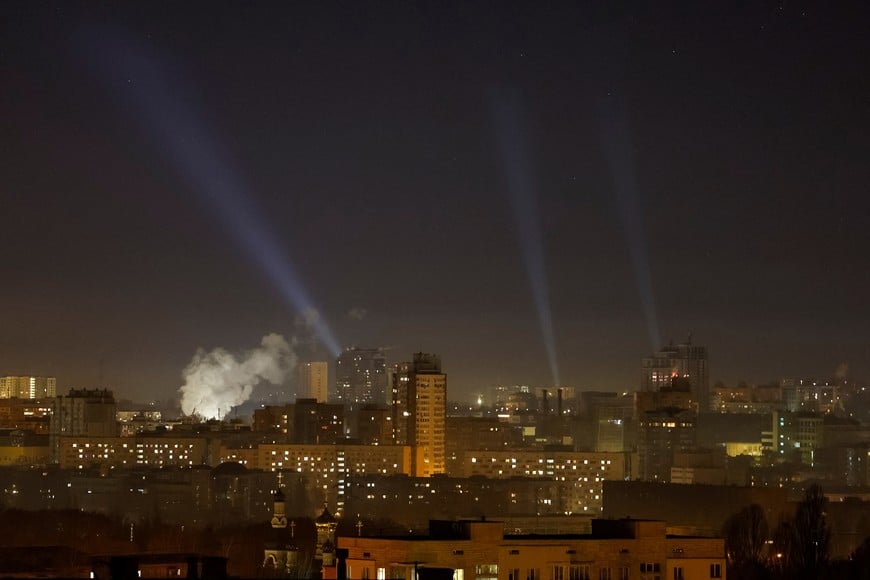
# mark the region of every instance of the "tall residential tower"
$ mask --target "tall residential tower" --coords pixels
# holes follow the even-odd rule
[[[394,374],[392,394],[392,417],[394,440],[395,444],[411,446],[411,476],[424,477],[446,472],[445,439],[446,394],[446,375],[441,370],[440,356],[421,352],[414,354],[412,362],[405,362],[397,365]]]
[[[32,376],[5,376],[0,378],[0,399],[13,398],[29,399],[50,398],[56,396],[56,381],[55,377]]]
[[[387,381],[386,360],[384,352],[381,348],[364,348],[350,347],[338,356],[336,363],[336,400],[347,405],[364,404],[372,404],[383,405],[387,403],[386,392]]]
[[[314,361],[300,364],[297,369],[297,384],[296,399],[314,399],[319,403],[327,403],[328,375],[328,363],[325,361]]]
[[[688,390],[697,402],[700,411],[704,412],[710,410],[710,390],[708,364],[708,357],[706,347],[693,345],[690,336],[686,342],[676,345],[670,344],[642,361],[642,378],[641,391],[648,392],[659,392],[663,387],[677,390],[684,389]]]

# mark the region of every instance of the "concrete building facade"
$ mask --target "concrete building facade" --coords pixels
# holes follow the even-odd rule
[[[335,396],[336,400],[347,405],[362,404],[372,404],[383,405],[387,403],[387,385],[388,381],[385,355],[383,349],[350,347],[338,356],[336,362],[336,389]]]
[[[338,537],[338,548],[348,551],[344,560],[346,579],[384,579],[426,580],[433,577],[454,580],[650,580],[660,579],[702,580],[726,578],[724,540],[716,538],[666,537],[664,522],[631,520],[593,520],[591,535],[556,535],[504,536],[502,523],[490,521],[432,521],[428,536],[403,538]],[[324,578],[333,577],[325,570]]]
[[[0,399],[7,399],[11,398],[28,399],[48,398],[56,396],[56,377],[34,376],[5,376],[0,378]]]
[[[297,382],[296,399],[314,399],[319,403],[326,403],[328,395],[328,363],[325,361],[314,361],[312,362],[300,363],[297,369]]]
[[[116,418],[117,406],[112,392],[104,389],[71,389],[67,395],[53,398],[49,432],[53,460],[59,462],[62,440],[72,437],[115,437],[119,431],[118,423]]]
[[[406,446],[380,445],[315,445],[259,444],[254,450],[243,450],[223,447],[221,451],[221,461],[237,461],[252,469],[300,475],[304,478],[309,493],[317,503],[324,502],[336,506],[336,513],[342,513],[351,476],[373,474],[388,475],[409,474],[411,458],[410,448]]]
[[[638,442],[638,472],[640,479],[647,481],[669,482],[675,453],[692,450],[696,445],[697,414],[692,411],[673,408],[666,408],[653,411],[649,411],[639,418]]]
[[[606,480],[621,480],[626,478],[626,455],[622,453],[606,453],[534,450],[515,451],[492,452],[474,451],[465,452],[463,464],[465,477],[483,476],[488,478],[505,479],[516,477],[528,477],[553,480],[568,486],[568,492],[562,499],[563,503],[557,510],[564,514],[600,514],[603,502],[602,484]]]
[[[417,477],[428,477],[446,471],[445,431],[447,378],[445,373],[441,372],[440,356],[426,353],[415,353],[412,362],[401,363],[396,367],[392,395],[392,420],[394,432],[394,442],[398,445],[408,445],[412,448],[411,467],[411,474]]]
[[[195,436],[146,436],[141,435],[132,437],[110,437],[66,436],[58,439],[57,462],[62,469],[84,469],[105,467],[112,468],[128,468],[140,466],[155,467],[178,467],[215,466],[219,463],[218,458],[220,447],[220,439]]]
[[[701,411],[709,411],[711,406],[708,360],[706,347],[693,345],[690,337],[686,342],[676,345],[670,344],[659,351],[642,360],[641,392],[655,392],[667,387],[679,389],[684,384],[698,402]]]

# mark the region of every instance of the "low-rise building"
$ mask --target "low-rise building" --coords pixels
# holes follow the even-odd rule
[[[58,464],[63,469],[83,469],[101,467],[111,468],[118,467],[126,468],[138,466],[159,467],[169,467],[216,466],[219,462],[220,439],[191,435],[143,436],[131,437],[95,437],[79,436],[59,437],[56,441],[58,449]]]
[[[430,520],[461,517],[482,517],[502,519],[508,529],[523,529],[538,533],[555,525],[566,526],[559,529],[578,529],[576,522],[582,520],[588,522],[592,517],[582,513],[569,516],[564,513],[573,492],[574,481],[557,481],[552,478],[515,477],[496,479],[480,477],[458,478],[443,476],[420,478],[401,476],[368,475],[351,477],[346,496],[346,511],[368,521],[389,520],[404,529],[425,530]],[[541,518],[546,519],[546,526],[529,528],[529,522],[542,523]]]
[[[50,430],[50,421],[53,400],[49,399],[37,399],[15,398],[5,399],[0,396],[0,429],[16,429],[33,432],[39,434],[48,434]]]
[[[338,567],[344,565],[347,579],[387,579],[424,580],[431,578],[463,580],[615,580],[677,578],[684,580],[726,578],[724,540],[716,538],[678,537],[666,535],[664,521],[620,520],[593,520],[591,535],[549,535],[505,536],[501,521],[432,521],[428,536],[386,537],[364,537],[342,536],[338,538],[339,558],[337,568],[324,568],[324,579],[339,577]]]
[[[15,429],[10,430],[2,429],[0,433],[0,466],[22,466],[26,467],[46,465],[50,460],[49,436],[45,434],[37,434],[32,432]]]

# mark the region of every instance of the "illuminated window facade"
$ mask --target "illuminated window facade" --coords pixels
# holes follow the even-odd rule
[[[205,438],[193,437],[79,437],[72,436],[59,438],[59,464],[62,469],[75,469],[80,470],[98,467],[120,468],[141,466],[158,467],[191,467],[211,464],[219,449],[218,443]]]
[[[270,471],[298,473],[310,479],[312,487],[319,491],[329,505],[335,505],[337,513],[342,513],[349,483],[348,478],[355,475],[379,474],[384,475],[408,474],[410,462],[410,449],[406,446],[330,445],[306,445],[262,444],[257,447],[257,465],[247,467]],[[221,458],[227,460],[231,460],[229,456]]]
[[[447,377],[441,370],[440,356],[426,353],[415,353],[413,361],[397,365],[393,380],[392,405],[392,423],[394,431],[394,443],[401,445],[408,445],[412,447],[411,474],[418,477],[425,477],[446,472],[445,421],[446,415]]]
[[[562,484],[567,490],[567,494],[562,498],[563,504],[557,511],[566,514],[597,514],[602,511],[603,481],[625,479],[625,465],[624,454],[618,453],[574,452],[552,452],[537,450],[523,451],[493,451],[489,452],[467,451],[464,456],[465,477],[482,476],[489,478],[506,479],[514,477],[544,478]]]
[[[666,536],[664,522],[629,520],[592,520],[592,534],[584,536],[546,535],[544,536],[505,536],[501,522],[467,520],[458,522],[433,522],[427,537],[402,538],[342,536],[338,538],[338,547],[348,550],[348,564],[360,579],[360,569],[370,568],[370,577],[374,578],[378,569],[391,567],[390,578],[414,578],[417,567],[425,560],[425,567],[454,571],[454,579],[460,569],[464,578],[496,580],[659,580],[674,578],[725,578],[724,539]]]

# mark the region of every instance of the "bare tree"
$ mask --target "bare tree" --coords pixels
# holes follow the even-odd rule
[[[827,501],[820,486],[814,485],[805,490],[804,498],[798,505],[793,519],[781,521],[774,535],[774,544],[780,572],[783,576],[800,580],[815,580],[822,578],[828,566],[831,534],[826,518],[825,510]]]
[[[734,573],[736,577],[747,580],[766,577],[764,562],[764,549],[769,533],[769,527],[762,507],[757,504],[752,504],[733,515],[726,521],[723,530],[729,567]]]
[[[795,538],[793,560],[798,568],[806,572],[804,578],[812,579],[819,578],[828,564],[831,534],[826,519],[825,509],[827,501],[820,486],[814,485],[806,490],[804,500],[799,504],[795,514],[794,523]]]

